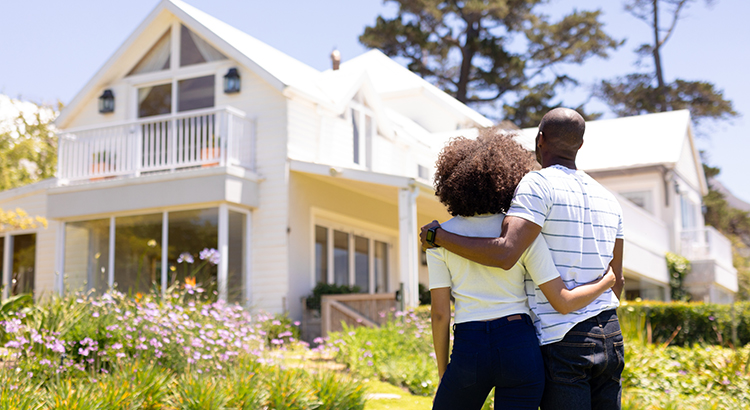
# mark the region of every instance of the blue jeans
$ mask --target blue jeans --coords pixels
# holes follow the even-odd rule
[[[513,315],[486,322],[474,321],[454,325],[454,339],[451,357],[436,394],[433,409],[468,410],[481,408],[492,388],[495,387],[495,409],[524,409],[537,410],[540,402],[544,386],[544,368],[540,349],[532,322],[528,315]]]
[[[592,409],[621,410],[621,376],[624,366],[624,345],[616,310],[608,310],[582,322],[573,327],[560,342],[542,346],[546,370],[546,384],[541,406],[542,410],[585,410]]]

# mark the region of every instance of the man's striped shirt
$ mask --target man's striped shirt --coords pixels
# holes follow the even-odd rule
[[[607,272],[612,256],[616,238],[623,238],[622,212],[620,204],[611,193],[583,171],[572,170],[562,166],[556,165],[526,174],[518,186],[511,207],[507,215],[523,218],[542,227],[541,233],[549,246],[553,260],[563,281],[569,289],[595,280]],[[536,317],[535,324],[541,344],[553,343],[561,340],[574,325],[603,311],[619,307],[619,301],[610,288],[585,308],[563,315],[555,311],[541,291],[527,275],[525,279],[529,306]]]

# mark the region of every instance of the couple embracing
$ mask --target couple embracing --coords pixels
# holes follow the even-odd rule
[[[621,375],[624,365],[624,347],[616,312],[624,282],[622,274],[623,235],[621,207],[613,195],[585,173],[576,169],[575,157],[583,142],[585,120],[572,109],[556,108],[543,116],[536,139],[536,156],[543,169],[531,172],[533,160],[513,139],[511,134],[491,129],[482,131],[476,140],[460,138],[452,140],[439,155],[435,180],[436,194],[454,218],[440,225],[436,221],[421,228],[421,241],[427,252],[432,300],[433,338],[440,379],[433,409],[480,409],[491,388],[495,388],[495,409],[620,409]],[[449,360],[451,295],[455,300],[453,349]]]

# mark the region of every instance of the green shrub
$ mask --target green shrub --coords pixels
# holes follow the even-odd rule
[[[395,318],[391,318],[379,328],[359,327],[355,328],[343,327],[345,331],[329,334],[329,344],[336,353],[336,360],[344,364],[357,375],[364,378],[373,377],[387,381],[393,385],[407,387],[413,394],[426,395],[434,394],[437,384],[437,367],[434,359],[429,321],[419,317],[417,313],[411,312],[397,312]]]
[[[360,288],[357,286],[353,286],[330,284],[320,282],[313,289],[312,294],[307,297],[306,304],[308,309],[317,310],[321,310],[321,295],[344,294],[360,293]]]
[[[667,266],[670,277],[670,285],[671,299],[674,301],[686,301],[690,300],[690,295],[684,287],[684,278],[691,272],[691,264],[688,258],[669,252],[666,255]]]
[[[318,373],[312,376],[312,386],[321,404],[317,410],[363,410],[365,403],[365,390],[362,384],[355,380],[349,379],[331,372],[325,373]]]
[[[750,302],[742,302],[731,305],[678,302],[650,302],[627,302],[622,304],[618,311],[618,315],[623,322],[639,322],[643,329],[644,334],[649,332],[645,330],[650,327],[652,336],[651,341],[655,343],[665,343],[669,341],[670,345],[687,346],[694,344],[729,345],[732,341],[733,322],[737,333],[737,345],[741,346],[750,343]],[[733,318],[732,310],[734,310],[734,323]]]

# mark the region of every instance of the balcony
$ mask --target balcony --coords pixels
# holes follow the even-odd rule
[[[686,230],[681,233],[681,245],[680,250],[681,254],[692,262],[692,272],[686,279],[686,285],[692,289],[693,296],[704,294],[703,300],[724,303],[731,300],[731,294],[738,291],[737,271],[733,266],[731,242],[714,228],[707,225],[704,229]],[[722,288],[715,288],[714,284],[720,285]]]
[[[255,171],[255,141],[254,124],[240,111],[230,107],[192,111],[184,114],[153,117],[109,125],[62,130],[59,137],[58,176],[61,184],[80,181],[87,181],[126,176],[136,177],[148,173],[168,172],[185,169],[213,166],[239,166]]]
[[[732,246],[730,241],[713,227],[707,226],[703,229],[685,230],[681,233],[681,254],[690,260],[714,260],[719,264],[732,269]]]

